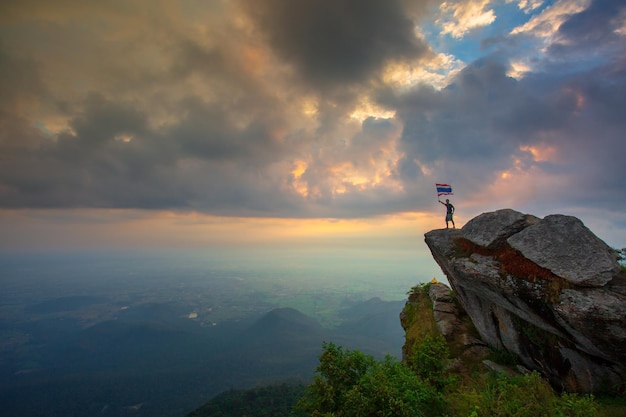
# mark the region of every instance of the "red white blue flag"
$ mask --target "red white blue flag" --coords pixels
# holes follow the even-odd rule
[[[438,196],[445,195],[453,195],[452,189],[450,185],[448,184],[441,184],[437,183],[436,185]]]

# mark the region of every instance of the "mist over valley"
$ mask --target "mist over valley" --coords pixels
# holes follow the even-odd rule
[[[304,254],[293,252],[205,251],[17,253],[0,257],[0,270],[5,289],[0,298],[0,387],[2,408],[13,416],[182,416],[224,390],[285,381],[306,383],[312,376],[324,341],[330,341],[380,357],[389,354],[399,357],[404,335],[398,319],[406,293],[417,281],[412,256],[373,257],[349,251],[333,251]]]

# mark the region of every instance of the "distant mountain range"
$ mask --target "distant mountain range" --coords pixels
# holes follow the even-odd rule
[[[312,377],[324,341],[363,351],[379,357],[388,354],[399,354],[404,334],[397,317],[405,301],[386,302],[379,299],[373,299],[344,309],[341,313],[342,325],[333,329],[324,328],[314,319],[293,308],[277,308],[251,322],[205,328],[193,325],[191,320],[175,317],[167,306],[150,306],[151,311],[167,310],[165,314],[141,314],[135,312],[82,329],[72,327],[71,323],[64,323],[63,337],[41,338],[52,341],[31,358],[39,364],[30,371],[2,375],[0,390],[0,408],[12,417],[61,416],[182,416],[205,402],[218,393],[233,388],[246,388],[285,381],[307,382]],[[38,312],[57,311],[60,304],[51,302],[36,307]],[[22,362],[31,352],[13,352]],[[94,301],[82,298],[74,300],[77,305]],[[3,363],[3,372],[10,371],[10,363]],[[47,326],[37,323],[39,333]],[[60,328],[58,324],[49,328]]]

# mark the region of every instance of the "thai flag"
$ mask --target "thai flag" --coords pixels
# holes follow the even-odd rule
[[[448,184],[441,184],[437,183],[436,185],[438,196],[445,195],[453,195],[452,189],[450,185]]]

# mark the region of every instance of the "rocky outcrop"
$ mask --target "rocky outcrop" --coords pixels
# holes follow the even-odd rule
[[[432,303],[433,317],[440,333],[448,340],[452,339],[461,329],[461,322],[457,305],[454,301],[449,288],[443,284],[439,283],[432,283],[427,290]]]
[[[471,321],[448,286],[434,280],[429,283],[413,288],[400,315],[400,321],[405,333],[405,342],[402,348],[402,357],[404,362],[410,362],[415,351],[427,336],[433,336],[439,333],[444,337],[448,344],[449,351],[453,358],[447,365],[448,370],[458,375],[470,375],[479,363],[490,355],[491,351],[485,342],[481,340],[479,335]]]
[[[490,347],[514,353],[525,367],[541,372],[556,387],[575,392],[609,392],[619,388],[626,379],[626,275],[621,272],[616,253],[573,216],[551,215],[542,219],[507,209],[480,215],[469,222],[461,229],[433,230],[424,236],[434,258],[446,275],[459,303],[469,316],[481,337]],[[438,322],[439,329],[445,336],[450,326]],[[435,315],[449,314],[444,307],[435,308]],[[435,305],[436,297],[431,296]]]

